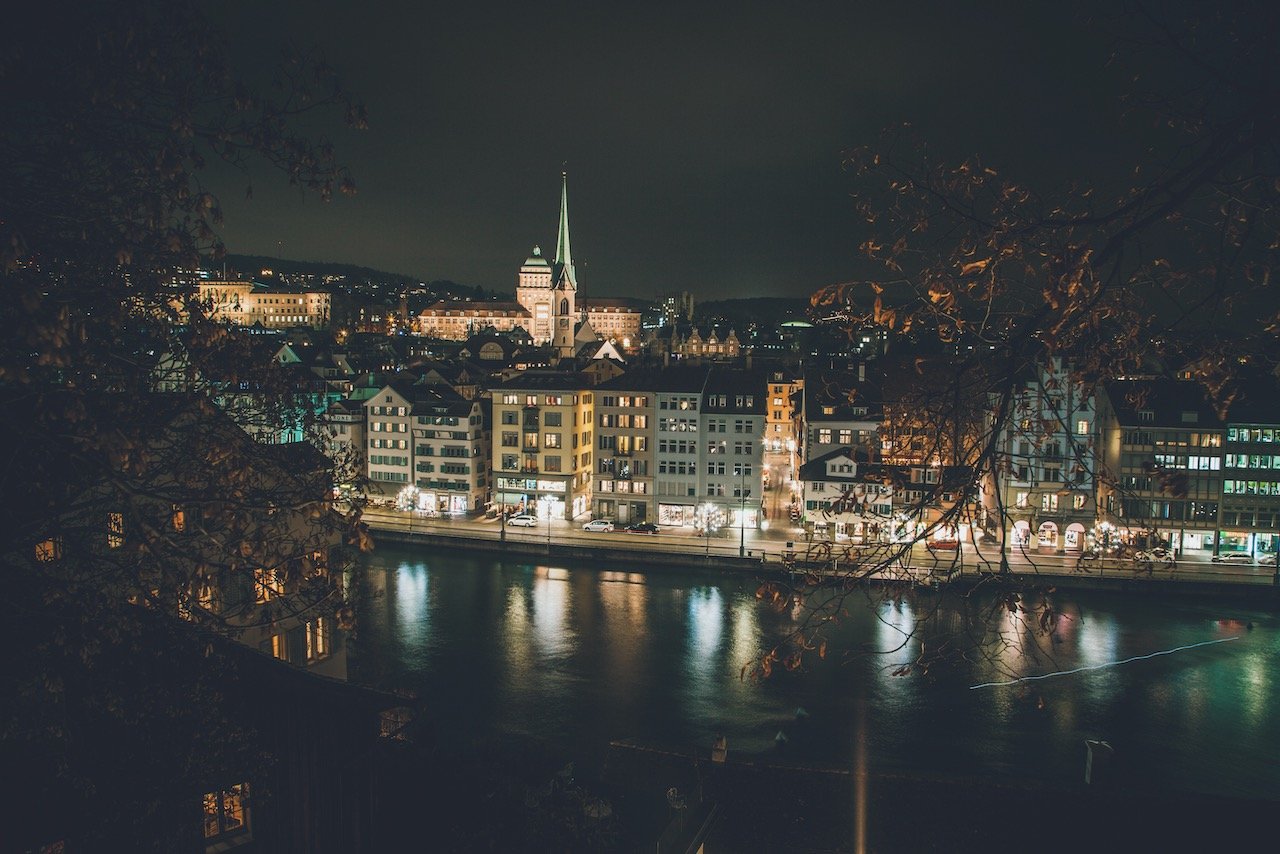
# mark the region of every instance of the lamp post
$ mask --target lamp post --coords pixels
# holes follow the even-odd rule
[[[739,558],[745,557],[745,500],[746,496],[745,483],[745,464],[739,464],[740,486],[739,492],[740,502],[739,524],[740,534],[740,543]]]

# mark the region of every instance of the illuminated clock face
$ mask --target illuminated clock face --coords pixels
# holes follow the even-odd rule
[[[559,325],[563,328],[567,328],[568,324],[568,318],[561,318],[559,321]]]

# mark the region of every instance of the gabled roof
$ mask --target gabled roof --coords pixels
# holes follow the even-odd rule
[[[598,387],[598,391],[640,391],[678,393],[701,393],[706,384],[710,369],[709,365],[690,365],[681,364],[658,368],[649,367],[633,369],[621,376],[602,383]]]
[[[945,466],[935,467],[939,475],[938,483],[911,483],[911,473],[913,469],[932,468],[920,465],[871,463],[858,459],[848,448],[837,448],[803,464],[798,471],[798,480],[805,482],[878,483],[890,484],[900,488],[943,491],[957,491],[972,482],[972,469],[964,466]],[[855,464],[855,471],[851,473],[827,473],[827,462],[845,457]]]
[[[1203,386],[1196,382],[1166,379],[1113,380],[1104,385],[1104,390],[1119,424],[1123,426],[1175,428],[1193,430],[1199,428],[1220,429],[1223,424],[1210,402]]]

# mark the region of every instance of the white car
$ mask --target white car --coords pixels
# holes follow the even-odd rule
[[[598,519],[590,521],[583,526],[583,531],[596,532],[610,532],[614,531],[614,524],[611,520]]]
[[[520,514],[509,517],[506,523],[509,526],[524,527],[536,527],[538,523],[537,517],[529,514]]]
[[[1211,562],[1238,564],[1247,564],[1252,565],[1255,561],[1251,554],[1244,552],[1229,552],[1211,556]]]

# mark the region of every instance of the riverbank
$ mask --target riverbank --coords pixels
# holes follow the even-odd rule
[[[733,574],[782,579],[799,572],[835,584],[845,583],[849,573],[837,559],[808,559],[803,550],[744,549],[741,556],[718,542],[716,550],[698,540],[688,539],[688,546],[664,544],[646,540],[633,546],[610,539],[595,538],[589,543],[517,536],[501,537],[494,531],[456,526],[445,530],[429,527],[416,530],[391,525],[374,518],[368,523],[375,539],[418,548],[465,550],[531,560],[553,560],[596,567],[617,565],[679,568],[698,567]],[[1132,568],[1100,565],[1094,571],[1055,571],[1053,566],[1011,564],[1012,575],[1022,583],[1069,590],[1107,591],[1215,598],[1280,609],[1280,586],[1271,583],[1270,574],[1249,574],[1221,571],[1196,575],[1194,571],[1160,569],[1136,571]],[[909,584],[970,588],[991,582],[993,572],[944,558],[925,563],[902,563],[863,578],[870,583]]]

